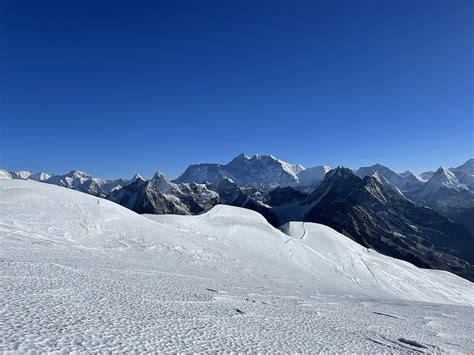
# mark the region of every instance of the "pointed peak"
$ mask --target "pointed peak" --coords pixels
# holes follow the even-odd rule
[[[332,172],[332,175],[344,176],[345,175],[355,175],[355,172],[351,169],[340,165],[333,169],[329,171]]]
[[[144,181],[146,180],[139,174],[137,172],[132,178],[131,180],[132,182],[137,180]]]
[[[241,153],[236,156],[236,157],[231,160],[231,162],[236,161],[241,161],[251,159],[243,153]]]
[[[452,174],[450,170],[445,167],[439,167],[435,172],[434,174],[436,175],[447,174],[445,175],[450,175]]]
[[[440,181],[447,181],[451,183],[459,183],[458,179],[454,173],[449,169],[445,167],[441,167],[439,168],[438,168],[430,179],[429,181],[431,182]]]
[[[328,181],[337,180],[344,180],[357,178],[360,182],[361,178],[351,169],[343,166],[339,166],[335,168],[326,173],[322,183],[327,183]]]
[[[152,180],[162,180],[169,181],[167,177],[159,171],[156,171],[156,172],[153,177]]]

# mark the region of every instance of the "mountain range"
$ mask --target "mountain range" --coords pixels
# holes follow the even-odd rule
[[[332,169],[324,165],[311,168],[285,162],[270,155],[255,155],[251,157],[241,154],[226,164],[201,163],[189,166],[182,175],[172,181],[158,171],[149,181],[138,175],[130,179],[104,180],[74,169],[64,176],[45,173],[32,174],[27,171],[10,172],[0,169],[0,178],[29,179],[70,188],[116,202],[138,213],[165,214],[200,214],[209,210],[218,203],[246,208],[259,212],[273,225],[277,227],[291,221],[318,222],[329,226],[364,246],[422,267],[448,270],[474,281],[474,222],[474,158],[455,168],[443,168],[418,175],[411,172],[397,173],[389,168],[379,164],[354,170],[342,167]]]

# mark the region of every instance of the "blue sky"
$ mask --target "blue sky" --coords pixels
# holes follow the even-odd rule
[[[418,171],[458,165],[473,156],[473,2],[467,0],[315,1],[48,1],[2,0],[0,4],[0,166],[12,170],[51,171],[61,173],[75,168],[105,177],[131,176],[136,171],[150,177],[157,169],[174,178],[193,162],[227,162],[240,152],[272,154],[284,160],[309,166],[322,164],[355,167],[379,162],[401,171],[407,169]]]

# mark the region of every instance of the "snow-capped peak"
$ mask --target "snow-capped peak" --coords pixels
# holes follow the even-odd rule
[[[313,187],[321,182],[324,178],[327,172],[328,172],[332,169],[328,166],[323,165],[317,166],[305,169],[298,173],[299,185],[304,186],[311,186]]]
[[[133,182],[137,180],[145,181],[145,180],[140,174],[136,173],[132,178],[130,181],[131,182]]]
[[[460,191],[461,190],[466,190],[467,188],[465,185],[461,184],[455,174],[451,170],[444,167],[440,167],[433,175],[428,182],[425,191],[432,192],[438,190],[443,187],[446,188]]]
[[[194,182],[201,183],[206,182],[213,183],[217,182],[226,177],[231,179],[239,186],[253,186],[266,189],[278,186],[289,186],[298,184],[298,179],[297,175],[305,169],[300,165],[293,165],[278,159],[271,155],[267,155],[257,154],[251,157],[241,153],[225,165],[217,164],[197,164],[189,166],[183,174],[173,181],[177,183],[185,183]]]
[[[78,170],[71,170],[66,176],[69,178],[73,179],[77,179],[81,181],[83,181],[87,179],[91,179],[92,177],[92,176],[85,172]]]
[[[31,174],[31,172],[23,170],[22,171],[18,171],[10,172],[11,175],[13,179],[20,179],[25,180],[29,178]]]
[[[158,171],[157,171],[149,183],[149,187],[155,189],[161,193],[166,195],[167,194],[172,194],[176,193],[180,191],[178,184],[176,184],[170,181],[165,175]]]

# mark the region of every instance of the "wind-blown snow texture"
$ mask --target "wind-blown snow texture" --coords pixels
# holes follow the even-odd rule
[[[273,228],[257,213],[239,208],[218,205],[206,214],[195,216],[141,216],[112,202],[56,186],[31,181],[0,180],[0,257],[2,286],[0,290],[0,350],[75,351],[260,351],[399,352],[458,352],[473,353],[472,326],[474,297],[473,284],[448,272],[419,269],[405,262],[387,257],[362,247],[328,227],[310,223],[291,223],[283,227],[287,234]]]

